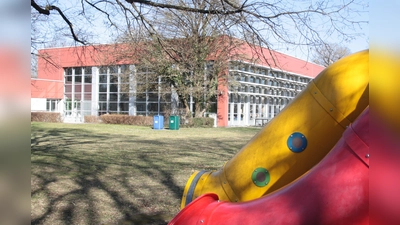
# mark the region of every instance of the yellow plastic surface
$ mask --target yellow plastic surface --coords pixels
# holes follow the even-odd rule
[[[393,49],[387,49],[387,47],[375,46],[371,46],[371,62],[370,71],[371,83],[373,84],[371,88],[371,107],[373,107],[373,116],[383,122],[385,126],[393,131],[397,136],[400,132],[400,109],[399,105],[400,101],[400,90],[399,86],[400,82],[400,50],[395,48]]]
[[[209,192],[216,193],[221,200],[236,202],[253,200],[272,192],[290,183],[305,173],[315,165],[329,152],[339,139],[349,123],[353,122],[357,117],[369,104],[369,52],[366,50],[341,59],[324,70],[288,105],[256,135],[230,160],[220,170],[203,174],[195,187],[192,199]],[[287,143],[289,136],[295,132],[299,132],[304,135],[308,142],[305,150],[299,153],[295,153],[290,150]],[[260,167],[267,169],[271,177],[268,185],[261,187],[255,185],[251,175],[255,169]],[[181,209],[185,206],[187,192],[191,182],[190,178],[183,194],[185,200],[182,200]]]

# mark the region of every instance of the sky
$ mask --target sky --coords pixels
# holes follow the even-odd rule
[[[11,44],[19,48],[18,46],[27,48],[26,47],[30,45],[30,37],[29,39],[30,31],[30,7],[26,1],[20,0],[13,1],[0,1],[0,45],[7,45]]]
[[[90,30],[94,32],[95,35],[93,36],[96,43],[110,43],[116,35],[115,31],[112,35],[109,35],[110,31],[103,23],[104,17],[99,17],[94,23],[90,25]],[[348,43],[340,43],[349,48],[350,48],[351,52],[355,52],[363,50],[368,48],[369,34],[369,24],[364,24],[360,32],[364,35]],[[306,60],[311,57],[307,54],[307,50],[301,49],[297,47],[287,47],[280,45],[278,51]],[[80,7],[80,4],[76,5],[72,5],[76,1],[62,0],[58,0],[57,4],[61,8],[65,8],[71,10],[75,7]],[[313,2],[315,0],[299,0],[293,2],[300,2],[296,4],[303,4],[307,5],[309,2]],[[332,4],[340,4],[343,0],[330,0],[329,3]],[[368,13],[366,13],[359,19],[369,21]],[[52,43],[52,46],[45,46],[48,47],[54,47],[54,45],[59,45],[64,43]],[[328,41],[334,43],[338,42],[334,39]],[[71,18],[69,19],[73,20],[76,18]],[[350,29],[349,32],[353,32]],[[61,41],[58,38],[57,41]],[[359,10],[364,10],[363,8]]]
[[[371,42],[380,46],[384,46],[390,49],[395,49],[399,50],[400,46],[399,39],[400,41],[400,16],[399,12],[400,8],[400,1],[396,0],[390,0],[380,1],[376,0],[371,3],[371,10],[370,17],[371,19],[370,28],[372,31],[370,35]]]
[[[353,52],[359,51],[368,48],[370,40],[377,44],[389,46],[389,47],[398,46],[398,42],[400,35],[400,29],[396,28],[399,26],[397,21],[400,21],[400,16],[398,12],[400,8],[400,1],[392,0],[379,1],[375,0],[370,2],[370,13],[362,18],[370,21],[370,24],[362,26],[362,32],[364,33],[364,37],[360,37],[349,43],[343,43]],[[2,22],[0,25],[0,44],[12,44],[20,47],[30,45],[28,34],[30,27],[29,14],[19,12],[28,8],[20,6],[26,1],[18,0],[14,1],[0,1],[0,18]],[[112,37],[106,36],[104,31],[106,28],[102,26],[102,21],[98,21],[97,28],[96,28],[101,35],[99,35],[97,41],[101,43],[106,43],[110,41]],[[289,49],[288,53],[295,56],[299,57],[302,53],[293,52]],[[61,2],[70,2],[65,0],[61,0]],[[339,2],[341,0],[334,0]]]

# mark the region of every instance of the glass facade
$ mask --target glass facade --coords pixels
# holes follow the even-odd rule
[[[146,69],[137,70],[134,65],[117,65],[119,66],[77,67],[64,68],[65,76],[64,118],[77,122],[83,122],[85,115],[121,114],[150,116],[160,114],[175,114],[180,111],[180,105],[176,92],[165,82],[161,76],[156,76]],[[243,126],[256,124],[258,118],[266,118],[270,119],[277,115],[294,97],[306,87],[311,78],[281,71],[272,70],[266,67],[243,63],[231,62],[229,68],[229,79],[228,126]],[[207,113],[217,113],[217,97],[215,97],[207,109]],[[56,101],[48,100],[48,111],[55,110]],[[195,109],[193,100],[189,95],[188,100],[192,113]]]
[[[110,113],[115,114],[129,114],[129,107],[130,87],[129,82],[132,75],[129,68],[129,65],[122,65],[120,66],[100,67],[98,71],[99,71],[98,98],[98,115]]]
[[[116,114],[139,115],[152,116],[150,115],[163,114],[168,111],[171,111],[172,106],[171,104],[173,96],[171,87],[164,82],[161,77],[155,80],[150,80],[157,76],[152,75],[149,71],[136,71],[134,66],[130,65],[119,65],[117,66],[87,67],[78,67],[64,68],[65,78],[64,85],[65,89],[64,103],[65,101],[64,114],[66,120],[78,122],[82,122],[85,115],[91,115]],[[179,107],[179,101],[176,101],[176,107]]]
[[[266,118],[271,119],[275,116],[299,93],[306,87],[311,78],[295,74],[287,73],[270,69],[265,67],[241,62],[230,62],[229,71],[231,78],[229,88],[228,123],[229,126],[240,125],[257,125],[255,118]]]
[[[83,118],[84,115],[91,115],[92,85],[92,71],[91,67],[74,67],[72,68],[67,68],[64,70],[65,74],[64,99],[65,104],[64,111],[64,116],[67,118],[75,117],[78,118]]]
[[[51,112],[58,112],[59,110],[59,105],[61,101],[61,99],[46,99],[46,111]]]

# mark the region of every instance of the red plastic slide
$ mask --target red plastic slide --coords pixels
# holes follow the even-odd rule
[[[326,157],[306,174],[285,187],[259,199],[240,203],[234,203],[218,201],[218,195],[210,193],[200,196],[182,210],[169,224],[213,224],[217,225],[228,224],[249,224],[254,225],[258,224],[279,225],[339,225],[369,224],[369,108],[367,108],[354,123],[346,129],[342,137]]]

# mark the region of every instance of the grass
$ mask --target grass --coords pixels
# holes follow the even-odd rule
[[[178,213],[184,186],[190,175],[196,170],[215,170],[219,168],[237,152],[261,129],[259,128],[182,128],[178,130],[154,130],[148,127],[127,126],[121,125],[87,124],[40,123],[35,122],[31,124],[31,224],[166,224]]]

